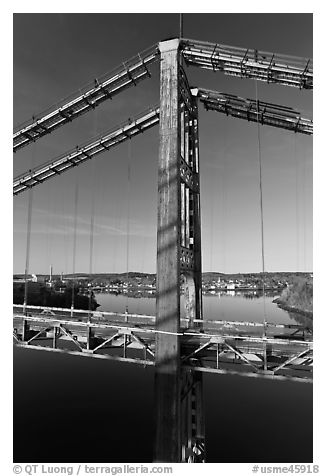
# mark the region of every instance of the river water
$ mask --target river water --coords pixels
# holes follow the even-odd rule
[[[154,405],[154,368],[144,368],[133,365],[47,352],[21,349],[14,347],[14,462],[151,462],[155,423],[153,419]],[[247,378],[238,376],[204,374],[204,397],[207,458],[208,462],[291,462],[304,463],[312,462],[312,418],[313,414],[312,397],[312,385],[304,383]],[[265,311],[268,322],[283,323],[295,323],[288,313],[272,303],[273,297],[262,298],[231,294],[203,296],[204,319],[240,320],[261,322]],[[124,311],[127,304],[129,312],[155,314],[155,298],[128,298],[122,295],[100,294],[95,297],[101,306],[98,310]]]
[[[267,322],[282,324],[294,324],[288,313],[280,308],[272,302],[275,296],[266,296],[265,300],[256,294],[246,294],[239,292],[230,291],[217,294],[208,294],[203,296],[203,315],[206,320],[219,320],[263,322],[265,313]],[[125,312],[127,306],[129,312],[142,314],[155,315],[155,299],[143,297],[137,298],[121,294],[104,293],[96,294],[96,299],[100,307],[96,310],[103,311]],[[184,315],[183,297],[181,295],[181,315]]]

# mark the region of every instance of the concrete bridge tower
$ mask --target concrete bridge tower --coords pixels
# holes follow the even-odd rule
[[[182,62],[182,56],[179,50],[180,39],[163,41],[159,45],[161,56],[160,83],[160,134],[158,180],[157,282],[156,321],[157,331],[156,344],[156,365],[155,384],[156,406],[156,424],[155,461],[164,462],[192,462],[205,460],[204,427],[204,418],[202,408],[202,376],[191,370],[182,369],[180,354],[180,286],[183,281],[184,289],[185,314],[188,319],[188,327],[195,327],[194,319],[202,319],[200,198],[199,189],[199,159],[197,98],[192,96]]]

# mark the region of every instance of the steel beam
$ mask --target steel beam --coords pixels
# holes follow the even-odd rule
[[[313,74],[311,60],[277,55],[269,53],[217,44],[183,39],[181,45],[183,55],[187,64],[222,72],[230,75],[250,78],[307,89],[312,89]],[[79,116],[95,108],[96,106],[127,88],[150,76],[148,66],[160,59],[160,50],[155,44],[147,50],[123,64],[114,71],[97,79],[63,101],[29,121],[16,127],[13,137],[13,147],[15,151],[33,142]]]
[[[310,59],[286,56],[252,49],[248,49],[188,39],[183,39],[181,46],[183,56],[187,65],[191,65],[214,71],[220,71],[227,75],[260,80],[269,83],[273,83],[305,89],[313,89],[313,65]]]
[[[252,99],[246,99],[232,95],[215,91],[194,88],[192,91],[193,95],[197,96],[204,106],[206,110],[212,110],[233,117],[246,120],[250,122],[258,122],[263,125],[267,125],[288,130],[295,132],[309,135],[313,135],[313,120],[302,117],[300,112],[288,107],[261,101],[257,101]]]
[[[286,375],[274,375],[273,373],[251,372],[246,372],[228,369],[224,369],[209,367],[189,365],[185,367],[196,372],[217,374],[224,375],[234,375],[243,377],[258,378],[269,379],[278,381],[293,381],[301,383],[307,383],[312,384],[313,382],[312,378],[308,377],[307,378],[297,377]]]
[[[125,141],[152,127],[158,123],[160,111],[158,107],[154,107],[133,120],[129,120],[123,124],[103,135],[69,151],[55,159],[30,171],[24,173],[14,179],[13,188],[13,194],[17,195],[81,164]],[[202,101],[207,110],[213,110],[233,117],[281,128],[295,132],[312,135],[313,131],[313,125],[312,120],[301,117],[300,113],[290,108],[282,106],[266,103],[260,101],[258,109],[255,101],[221,93],[200,89],[193,89],[192,93]],[[199,173],[194,172],[182,156],[180,162],[181,180],[194,195],[193,207],[199,210]],[[191,137],[195,142],[195,152],[198,147],[198,124],[195,118]],[[196,222],[198,213],[193,215]],[[195,229],[198,226],[194,222]]]
[[[19,176],[14,179],[13,186],[13,194],[16,195],[47,180],[87,161],[107,150],[123,142],[156,125],[159,121],[159,107],[153,107],[130,121],[130,119],[121,125],[81,146],[71,150],[51,161]]]

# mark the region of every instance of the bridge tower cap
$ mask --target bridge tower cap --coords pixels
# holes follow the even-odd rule
[[[173,38],[175,39],[171,39],[159,42],[159,49],[161,53],[171,51],[173,50],[177,50],[180,44],[180,39],[178,38]]]

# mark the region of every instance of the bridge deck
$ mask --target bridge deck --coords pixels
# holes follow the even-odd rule
[[[196,321],[194,330],[187,328],[188,320],[182,319],[179,335],[181,342],[181,357],[183,366],[202,372],[235,373],[247,376],[261,376],[271,378],[292,378],[311,383],[312,373],[312,333],[300,325],[268,324],[267,333],[263,338],[263,327],[260,323],[217,321]],[[155,339],[159,331],[155,327],[155,316],[123,313],[105,313],[74,310],[73,315],[70,309],[43,308],[31,305],[23,312],[23,306],[14,306],[13,320],[14,324],[14,340],[17,345],[35,349],[43,349],[117,360],[144,365],[155,365]],[[302,331],[302,335],[297,334]]]

